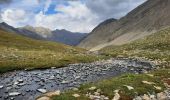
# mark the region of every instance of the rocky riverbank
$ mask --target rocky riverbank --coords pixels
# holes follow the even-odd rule
[[[104,79],[111,77],[120,75],[124,73],[133,73],[137,74],[142,73],[146,73],[147,71],[155,69],[155,65],[152,63],[144,60],[130,59],[111,59],[109,60],[105,60],[92,63],[89,63],[71,64],[66,67],[57,69],[56,70],[54,66],[50,69],[43,70],[25,71],[18,71],[5,73],[0,75],[0,100],[33,100],[38,96],[42,94],[50,91],[54,91],[58,90],[62,91],[68,89],[77,87],[81,84],[90,82],[94,82],[99,80]]]

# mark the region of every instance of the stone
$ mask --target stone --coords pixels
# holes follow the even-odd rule
[[[60,93],[60,90],[56,90],[58,91],[46,93],[45,95],[50,97],[54,95],[60,95],[61,91]]]
[[[24,81],[21,79],[19,79],[18,82],[21,83]]]
[[[157,94],[157,99],[160,100],[167,100],[167,97],[165,93],[162,92]]]
[[[150,97],[146,94],[145,94],[142,96],[142,100],[151,100]]]
[[[76,88],[71,89],[74,91],[78,91],[80,89]]]
[[[89,90],[93,91],[94,90],[97,88],[93,86],[94,87],[90,87]]]
[[[78,94],[73,94],[72,96],[76,98],[80,97],[80,95]]]
[[[18,85],[20,83],[17,81],[13,83],[15,84],[13,85]]]
[[[63,81],[60,83],[65,84],[69,83],[69,81]]]
[[[150,85],[156,84],[154,82],[142,81],[142,83]]]
[[[22,93],[16,92],[12,92],[8,94],[10,95],[8,96],[17,96],[21,94]]]
[[[43,97],[41,97],[36,100],[50,100],[50,98],[45,96]]]
[[[151,77],[154,77],[154,75],[152,74],[145,74]]]
[[[99,96],[101,94],[97,92],[94,92],[95,97],[96,96]]]
[[[38,89],[36,90],[42,93],[46,93],[47,91],[44,89]]]
[[[114,90],[114,93],[118,93],[120,91],[118,90]]]
[[[126,85],[123,85],[129,89],[127,90],[133,90],[134,88],[130,86]]]
[[[104,97],[104,100],[109,100],[109,98],[108,97]]]
[[[143,99],[139,96],[137,96],[137,97],[132,100],[141,100]]]
[[[154,88],[158,90],[162,90],[162,88],[158,86],[154,86]]]
[[[5,86],[1,85],[0,88],[1,89]]]
[[[120,99],[120,95],[117,93],[116,92],[112,100],[119,100]]]

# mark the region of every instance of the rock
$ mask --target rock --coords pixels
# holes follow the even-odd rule
[[[112,100],[119,100],[120,98],[120,97],[119,93],[115,93],[115,95]]]
[[[157,94],[157,99],[160,100],[167,100],[167,97],[165,93],[162,92]]]
[[[93,86],[94,87],[90,87],[89,90],[93,91],[94,90],[97,88]]]
[[[80,95],[78,94],[73,94],[72,96],[76,98],[80,97]]]
[[[65,84],[69,83],[69,81],[63,81],[60,83]]]
[[[44,89],[38,89],[36,90],[42,93],[46,93],[47,91]]]
[[[16,92],[12,92],[8,94],[10,95],[8,96],[17,96],[21,94],[22,93]]]
[[[142,81],[142,83],[150,85],[156,84],[154,82]]]
[[[5,86],[1,85],[0,88],[1,89]]]
[[[97,89],[96,92],[100,93],[101,91],[101,89]]]
[[[61,91],[60,93],[60,90],[56,90],[58,91],[46,93],[45,95],[50,97],[54,95],[60,95]]]
[[[15,84],[13,85],[18,85],[20,83],[17,81],[13,83]]]
[[[152,74],[145,74],[151,77],[154,77],[154,75]]]
[[[96,96],[100,96],[100,93],[96,92],[94,92],[95,97]]]
[[[20,86],[24,86],[26,84],[24,83],[20,83],[16,85]]]
[[[137,97],[132,100],[141,100],[143,99],[139,96],[137,96]]]
[[[133,90],[134,88],[130,86],[126,85],[123,85],[129,89],[127,90]]]
[[[154,86],[154,88],[158,90],[162,90],[162,88],[158,86]]]
[[[104,97],[104,100],[109,100],[109,98],[108,97]]]
[[[36,100],[50,100],[50,98],[45,96],[43,97],[41,97]]]
[[[21,83],[24,81],[21,79],[19,79],[18,82]]]
[[[114,90],[114,93],[118,93],[120,91],[118,90]]]
[[[76,88],[71,89],[74,91],[78,91],[80,89]]]
[[[145,94],[142,96],[142,100],[151,100],[149,96]]]

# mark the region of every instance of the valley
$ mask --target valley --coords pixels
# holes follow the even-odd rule
[[[170,100],[170,11],[170,0],[144,0],[138,4],[139,1],[107,0],[109,1],[100,0],[100,2],[79,0],[63,1],[59,2],[50,0],[44,1],[32,1],[37,3],[33,6],[29,0],[29,3],[23,0],[21,3],[26,2],[26,6],[30,6],[18,10],[16,6],[18,1],[12,0],[7,1],[3,0],[0,3],[0,81],[0,100]],[[27,11],[33,11],[28,14]],[[7,3],[11,3],[12,7]],[[129,7],[129,12],[127,12]]]

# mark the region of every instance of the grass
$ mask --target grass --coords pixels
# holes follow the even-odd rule
[[[0,73],[8,71],[23,69],[40,69],[52,67],[62,67],[67,65],[71,63],[88,62],[93,62],[93,61],[101,59],[101,58],[94,55],[87,54],[86,51],[86,50],[57,43],[44,41],[35,40],[17,35],[16,34],[8,33],[4,31],[0,30]]]
[[[147,58],[151,60],[162,61],[160,62],[169,63],[165,65],[168,66],[169,66],[170,56],[170,28],[167,28],[153,34],[142,39],[137,40],[128,44],[123,45],[119,46],[111,46],[104,48],[101,51],[100,49],[101,54],[112,57],[120,57],[118,56],[125,57],[142,57]]]
[[[122,100],[126,100],[131,99],[136,96],[139,95],[150,93],[158,93],[164,90],[165,88],[162,81],[159,80],[165,79],[170,77],[170,69],[166,70],[168,69],[165,70],[161,69],[163,70],[159,70],[152,72],[149,73],[155,76],[153,76],[153,77],[146,74],[127,74],[117,77],[105,80],[99,81],[100,82],[91,83],[80,86],[78,91],[69,90],[64,93],[63,93],[59,96],[54,96],[50,98],[53,100],[86,100],[90,99],[85,96],[88,92],[89,93],[93,94],[96,90],[90,91],[89,88],[95,86],[97,90],[98,89],[101,89],[101,94],[106,96],[109,97],[110,100],[114,97],[114,90],[120,90],[119,94],[121,95]],[[154,85],[150,85],[142,83],[142,81],[154,82],[155,83]],[[126,85],[134,87],[134,90],[129,90],[123,85]],[[75,93],[80,95],[79,99],[72,96]],[[158,90],[154,88],[154,86],[158,86],[162,88],[162,90]]]

